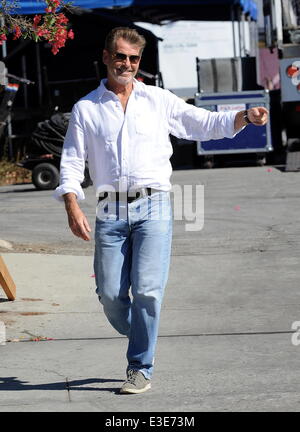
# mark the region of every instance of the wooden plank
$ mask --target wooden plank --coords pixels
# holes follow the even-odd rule
[[[16,296],[16,287],[14,282],[1,256],[0,257],[0,285],[3,288],[6,295],[9,300],[15,300]]]

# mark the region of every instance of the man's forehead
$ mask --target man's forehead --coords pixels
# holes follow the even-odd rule
[[[140,49],[140,47],[136,44],[132,44],[122,38],[120,38],[116,40],[115,45],[115,49],[118,50],[127,50],[134,51],[138,53],[139,53]]]

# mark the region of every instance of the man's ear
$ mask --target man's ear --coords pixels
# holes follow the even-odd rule
[[[102,56],[102,60],[105,65],[107,65],[109,60],[109,52],[105,49],[104,48]]]

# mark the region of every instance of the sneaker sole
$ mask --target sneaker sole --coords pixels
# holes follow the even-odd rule
[[[142,389],[129,389],[123,390],[121,387],[120,392],[122,394],[139,394],[145,392],[151,388],[151,383],[149,383]]]

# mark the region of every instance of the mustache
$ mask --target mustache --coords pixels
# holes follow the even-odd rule
[[[123,66],[117,69],[117,70],[121,72],[121,73],[126,72],[133,72],[133,70],[129,69],[125,66]]]

